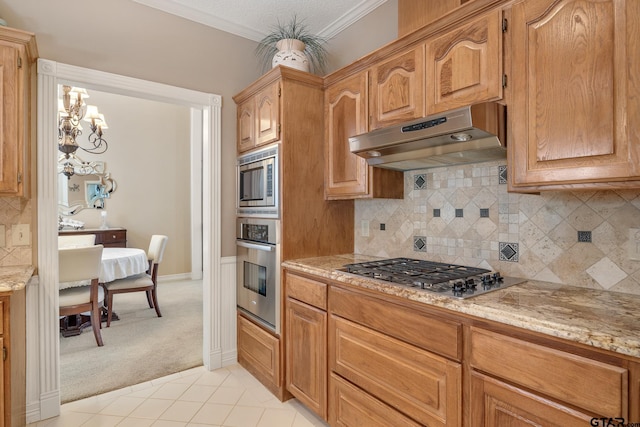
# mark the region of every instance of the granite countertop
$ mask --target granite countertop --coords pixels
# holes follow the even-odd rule
[[[16,291],[24,288],[34,271],[34,267],[30,265],[23,265],[21,266],[16,266],[0,267],[0,292]]]
[[[626,355],[640,357],[640,297],[629,294],[610,292],[530,280],[519,285],[461,300],[386,282],[357,276],[336,270],[346,264],[369,261],[377,257],[358,255],[338,255],[285,261],[282,266],[292,270],[307,273],[335,281],[409,299],[415,301],[557,337]]]

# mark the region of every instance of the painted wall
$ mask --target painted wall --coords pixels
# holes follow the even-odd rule
[[[401,200],[356,200],[356,253],[387,257],[406,257],[454,263],[497,270],[506,275],[585,287],[640,295],[640,261],[631,258],[640,258],[640,190],[611,191],[545,192],[538,195],[507,193],[506,168],[504,161],[405,172],[405,198]],[[369,221],[370,231],[368,238],[361,234],[361,221]],[[385,224],[384,231],[380,230],[380,224]]]
[[[260,76],[259,67],[253,53],[255,42],[195,23],[128,0],[85,0],[81,2],[70,0],[43,1],[37,0],[3,0],[0,4],[0,15],[10,26],[35,33],[40,57],[68,64],[221,95],[223,99],[222,116],[222,233],[221,240],[223,256],[235,255],[234,210],[234,167],[236,155],[236,109],[232,97]],[[329,42],[329,72],[347,64],[393,40],[397,33],[397,0],[390,0]],[[30,263],[31,259],[22,258],[22,263]]]
[[[190,205],[190,115],[187,107],[102,92],[88,88],[90,97],[86,101],[91,105],[96,105],[107,121],[108,127],[103,135],[110,146],[105,153],[98,155],[78,150],[78,156],[85,161],[105,161],[106,170],[116,182],[117,187],[111,198],[105,201],[108,226],[127,228],[128,246],[147,249],[152,234],[166,234],[169,238],[160,274],[165,275],[191,272]],[[85,222],[87,228],[99,228],[101,221],[100,210],[87,209],[69,218]],[[83,133],[79,138],[81,146],[88,147],[89,123],[82,121]]]

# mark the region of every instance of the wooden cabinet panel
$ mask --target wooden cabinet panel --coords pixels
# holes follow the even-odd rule
[[[238,313],[237,320],[238,363],[259,379],[263,384],[278,396],[280,395],[279,389],[281,384],[280,377],[280,346],[279,339],[239,314]]]
[[[330,370],[348,380],[373,396],[387,403],[401,412],[423,424],[433,426],[455,426],[461,424],[461,365],[423,350],[338,317],[331,315],[329,322],[330,345],[329,364]]]
[[[348,199],[381,197],[388,198],[403,198],[404,182],[404,177],[402,172],[370,167],[364,158],[357,156],[350,151],[348,138],[368,131],[368,72],[363,72],[354,76],[346,78],[327,88],[325,92],[325,198],[330,199]]]
[[[326,353],[327,331],[327,313],[291,298],[287,298],[286,321],[286,385],[288,390],[304,404],[324,419],[327,419],[327,372]]]
[[[330,296],[330,305],[332,313],[422,348],[453,359],[460,360],[462,356],[461,344],[462,330],[461,324],[443,319],[437,319],[428,315],[391,302],[387,300],[375,298],[335,287],[331,287]],[[392,323],[387,319],[393,319]]]
[[[237,149],[239,153],[248,151],[254,148],[274,142],[279,140],[280,118],[280,82],[278,80],[269,84],[250,98],[238,104],[237,109]]]
[[[31,88],[32,62],[37,58],[37,51],[34,34],[6,27],[0,27],[0,93],[2,101],[2,109],[0,119],[0,196],[14,196],[29,197],[29,160],[31,148],[31,117],[32,103]]]
[[[432,0],[428,1],[420,0],[398,0],[398,36],[399,38],[414,31],[439,18],[464,3],[467,0]]]
[[[420,425],[387,405],[364,392],[336,375],[331,374],[329,381],[329,404],[330,408],[329,413],[329,422],[331,426],[338,427],[366,426],[367,427],[418,427]]]
[[[502,81],[503,71],[502,14],[501,10],[495,10],[484,16],[433,39],[427,41],[426,48],[427,114],[433,114],[482,102],[498,100],[502,98]]]
[[[491,332],[473,328],[471,334],[471,356],[470,363],[473,368],[506,379],[511,382],[602,416],[611,417],[626,417],[628,397],[628,371],[624,368],[614,366],[557,350]]]
[[[589,426],[592,416],[567,407],[491,378],[474,372],[471,381],[471,405],[470,416],[474,427],[520,427],[543,426],[553,427],[576,426]]]
[[[279,140],[279,113],[280,105],[279,101],[280,89],[280,82],[276,82],[271,84],[261,91],[256,96],[256,116],[257,120],[256,127],[256,146],[264,145]]]
[[[0,293],[0,316],[3,326],[0,335],[0,349],[2,349],[2,357],[0,357],[0,404],[0,426],[13,427],[26,426],[26,342],[25,338],[26,328],[26,309],[25,298],[26,292],[24,288],[17,291]]]
[[[425,113],[425,94],[424,45],[420,45],[405,52],[396,55],[386,60],[377,63],[371,68],[369,101],[370,119],[369,129],[372,130],[409,120],[423,117]]]
[[[511,190],[526,190],[564,188],[610,188],[639,185],[640,173],[640,87],[632,70],[640,68],[640,37],[640,6],[636,0],[609,0],[586,2],[578,0],[528,0],[515,3],[512,9],[512,67],[513,99],[509,110],[512,134],[509,156],[509,177]]]
[[[286,283],[286,288],[287,296],[301,301],[326,311],[327,307],[327,289],[328,287],[325,283],[300,276],[292,274],[287,272],[285,277]]]

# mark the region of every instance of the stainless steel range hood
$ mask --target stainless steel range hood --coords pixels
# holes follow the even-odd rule
[[[410,170],[480,162],[506,158],[506,108],[498,103],[483,103],[427,117],[402,124],[376,130],[349,138],[350,151],[366,159],[369,165],[398,170]]]

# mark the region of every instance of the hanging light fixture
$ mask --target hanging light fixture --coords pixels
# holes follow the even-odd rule
[[[108,148],[108,144],[103,135],[103,131],[108,128],[103,114],[99,114],[97,106],[87,105],[85,100],[89,97],[86,89],[64,85],[62,89],[62,97],[59,101],[59,117],[58,148],[62,154],[59,162],[63,174],[69,178],[75,174],[78,167],[84,170],[92,163],[83,161],[75,155],[78,149],[95,154],[103,154]],[[78,143],[78,139],[82,134],[81,120],[88,121],[91,132],[88,137],[89,145],[85,148]]]

